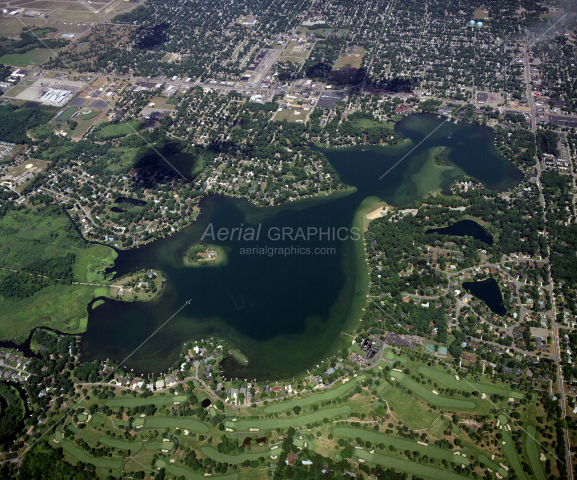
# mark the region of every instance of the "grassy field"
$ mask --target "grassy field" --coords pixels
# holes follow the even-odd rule
[[[183,402],[187,400],[187,395],[172,395],[168,396],[156,396],[147,398],[121,397],[109,399],[104,403],[109,407],[118,407],[122,406],[126,408],[132,408],[137,406],[153,404],[157,406],[161,406],[171,404],[175,402]]]
[[[407,365],[408,361],[406,357],[397,356],[391,348],[387,348],[384,352],[384,357],[386,360],[393,361],[398,361],[404,364],[405,365]],[[388,365],[388,363],[384,363],[382,366]]]
[[[87,305],[97,296],[107,296],[110,290],[106,287],[96,286],[108,284],[105,275],[106,268],[112,267],[117,255],[113,249],[100,245],[88,245],[80,238],[68,217],[55,207],[30,210],[12,211],[0,219],[0,267],[9,268],[18,272],[25,272],[16,275],[24,275],[66,254],[74,254],[76,258],[72,267],[75,282],[97,284],[95,285],[77,285],[61,282],[54,278],[51,285],[44,280],[38,279],[37,287],[24,297],[14,296],[3,299],[0,303],[0,339],[21,341],[33,327],[42,325],[67,333],[83,333],[86,329],[88,316]],[[14,273],[0,269],[0,283]]]
[[[141,129],[143,125],[142,122],[136,121],[138,120],[134,120],[126,123],[120,123],[106,126],[96,134],[98,140],[107,140],[122,137],[133,133]]]
[[[40,65],[49,59],[49,58],[55,54],[53,52],[57,53],[59,49],[52,50],[48,49],[34,49],[22,54],[7,54],[0,57],[0,63],[20,67],[25,67],[29,65]]]
[[[536,440],[537,432],[534,426],[531,425],[527,426],[526,443],[525,441],[526,449],[526,453],[529,458],[531,465],[537,479],[538,480],[546,480],[546,479],[540,459],[540,451]]]
[[[263,457],[268,460],[271,455],[279,454],[279,450],[272,450],[268,449],[262,452],[248,453],[244,453],[236,455],[230,455],[219,452],[214,448],[210,446],[205,446],[200,449],[202,453],[211,459],[223,463],[227,463],[237,465],[247,460],[251,461]]]
[[[416,395],[428,403],[439,407],[460,410],[470,410],[475,408],[476,404],[474,401],[462,400],[444,397],[440,395],[435,395],[432,391],[420,384],[414,381],[409,377],[400,372],[392,371],[391,375],[405,387],[411,390]]]
[[[339,56],[334,65],[333,69],[346,68],[350,68],[359,69],[362,63],[362,59],[366,52],[364,48],[360,47],[356,47],[355,52],[345,56]]]
[[[305,124],[308,119],[309,113],[313,110],[304,111],[306,110],[298,111],[288,108],[276,113],[274,120],[277,121],[281,121],[294,122],[299,121]]]
[[[244,420],[236,421],[228,420],[224,422],[225,427],[233,429],[237,431],[244,431],[250,428],[258,428],[262,430],[281,428],[286,428],[300,426],[320,421],[326,418],[330,419],[343,414],[349,415],[350,409],[349,405],[340,407],[323,409],[311,414],[279,419],[249,420]]]
[[[454,463],[469,465],[470,461],[467,457],[463,458],[459,456],[455,456],[452,451],[431,445],[427,446],[421,445],[413,441],[396,436],[390,436],[378,433],[371,430],[367,430],[351,427],[336,427],[332,432],[335,436],[350,440],[353,440],[358,437],[365,441],[370,441],[373,447],[382,443],[387,447],[392,444],[396,449],[403,450],[417,451],[422,455],[427,455],[434,458]]]
[[[432,412],[427,409],[415,398],[407,395],[397,388],[391,387],[389,391],[383,396],[387,401],[389,406],[393,411],[393,415],[410,428],[417,430],[423,429],[429,427],[435,420],[439,416],[439,412]]]
[[[381,465],[387,468],[393,468],[403,472],[417,475],[436,480],[462,480],[468,478],[457,474],[449,470],[434,467],[407,460],[392,457],[377,453],[371,454],[368,451],[356,449],[354,452],[356,456],[370,462]]]
[[[299,398],[286,402],[269,405],[264,408],[264,413],[278,413],[293,408],[298,405],[298,406],[302,407],[314,404],[318,404],[321,402],[341,397],[346,393],[355,387],[358,383],[366,378],[365,375],[361,375],[356,378],[346,383],[321,393],[315,393],[303,398]]]
[[[525,397],[523,393],[506,387],[505,384],[499,384],[500,386],[461,379],[457,380],[454,374],[449,374],[439,369],[425,366],[418,366],[417,371],[422,374],[429,377],[435,381],[443,384],[449,388],[472,392],[477,390],[490,395],[493,394],[497,394],[509,398],[521,399]]]
[[[210,429],[204,424],[201,421],[190,418],[157,417],[150,417],[145,419],[145,428],[157,428],[161,429],[178,427],[182,430],[187,430],[199,433],[206,433]]]

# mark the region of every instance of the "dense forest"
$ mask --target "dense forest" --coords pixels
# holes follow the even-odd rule
[[[54,110],[38,106],[34,103],[34,107],[18,107],[14,105],[0,105],[0,140],[19,144],[32,143],[32,139],[27,135],[27,131],[33,128],[46,123],[54,116]]]
[[[25,412],[24,403],[15,387],[12,386],[4,382],[0,382],[0,439],[14,432],[18,427],[24,416]]]

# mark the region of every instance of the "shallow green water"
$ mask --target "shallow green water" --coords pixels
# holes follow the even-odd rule
[[[487,128],[447,123],[433,115],[412,115],[397,125],[397,130],[411,141],[396,147],[360,147],[325,152],[344,182],[355,187],[356,191],[315,198],[267,209],[252,206],[248,201],[215,196],[201,200],[201,214],[195,224],[169,237],[146,246],[119,254],[114,268],[120,275],[141,268],[161,269],[168,280],[163,294],[151,303],[124,303],[108,299],[89,313],[88,330],[82,339],[82,360],[111,358],[122,362],[139,374],[164,372],[176,359],[184,342],[213,336],[226,339],[245,354],[250,362],[241,366],[231,359],[225,363],[225,372],[229,377],[267,379],[287,378],[318,363],[349,340],[340,331],[358,322],[365,299],[368,281],[361,238],[341,241],[338,237],[350,236],[356,212],[367,197],[377,197],[393,205],[403,205],[434,191],[446,189],[454,177],[463,173],[474,176],[491,188],[503,190],[518,184],[524,175],[494,150],[492,131]],[[190,245],[199,241],[211,223],[216,234],[220,228],[243,228],[242,233],[222,240],[205,237],[204,241],[226,248],[228,262],[224,267],[186,268],[181,260]],[[287,255],[245,254],[241,248],[309,248],[312,254],[292,253]],[[447,146],[444,152],[452,168],[439,169],[429,163],[438,146]],[[247,228],[260,226],[260,237],[247,240]],[[292,238],[274,240],[283,228],[292,229]],[[409,155],[409,151],[435,129],[434,133]],[[310,235],[314,229],[325,231],[325,236]],[[316,248],[335,249],[323,254],[315,253]],[[190,299],[192,303],[168,321]],[[299,226],[305,235],[296,237]],[[381,176],[402,159],[386,176]]]

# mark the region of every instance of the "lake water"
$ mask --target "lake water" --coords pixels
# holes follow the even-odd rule
[[[368,283],[362,239],[338,240],[352,233],[350,228],[361,223],[359,211],[367,210],[379,200],[399,206],[438,191],[446,192],[454,178],[466,174],[476,178],[492,189],[505,190],[516,186],[524,175],[497,152],[493,144],[494,136],[490,128],[445,122],[433,115],[411,115],[398,124],[395,129],[410,141],[396,147],[360,147],[324,152],[345,183],[357,189],[265,209],[253,206],[247,201],[214,195],[201,200],[201,214],[193,225],[169,237],[140,248],[120,253],[114,269],[121,275],[143,268],[161,269],[167,279],[163,294],[150,303],[128,303],[109,299],[89,313],[88,329],[82,340],[82,360],[109,359],[120,361],[138,374],[164,372],[177,358],[184,342],[213,336],[226,339],[249,358],[249,365],[241,366],[232,360],[225,363],[225,373],[228,377],[267,379],[288,378],[319,363],[337,349],[350,343],[350,337],[341,335],[342,330],[358,324],[364,305]],[[204,242],[223,246],[229,261],[221,267],[186,268],[182,261],[187,248],[200,240],[211,224],[215,233],[221,228],[238,228],[236,237],[213,240],[205,237]],[[240,250],[253,247],[299,249],[287,255],[247,254]],[[444,156],[448,159],[449,167],[435,167],[432,157],[439,146],[445,147]],[[240,229],[260,226],[260,239],[237,238]],[[292,230],[294,237],[301,226],[304,236],[274,240],[283,228]],[[433,134],[409,155],[410,150],[434,130]],[[314,229],[334,234],[310,236]],[[335,250],[315,255],[317,248]],[[400,161],[398,165],[380,180],[384,173]],[[191,303],[170,319],[190,299]],[[303,253],[306,247],[314,254]]]
[[[506,309],[503,304],[503,298],[496,280],[490,278],[485,280],[476,282],[464,282],[462,285],[464,289],[479,299],[484,301],[489,309],[494,313],[501,316],[506,315]]]
[[[490,246],[493,244],[493,237],[478,223],[472,220],[465,220],[459,221],[448,227],[426,230],[426,234],[432,234],[436,233],[440,235],[469,236],[477,240],[479,240]]]

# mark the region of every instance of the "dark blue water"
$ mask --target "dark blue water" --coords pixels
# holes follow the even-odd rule
[[[500,316],[506,315],[506,310],[503,304],[503,298],[497,282],[494,279],[490,278],[485,280],[476,282],[465,282],[461,285],[472,295],[485,302],[488,308],[494,313]]]
[[[493,144],[494,136],[490,128],[448,123],[431,115],[413,115],[397,124],[397,131],[412,141],[396,147],[368,147],[325,151],[327,157],[345,183],[357,188],[347,195],[322,196],[267,209],[253,206],[248,201],[215,196],[201,200],[201,214],[195,224],[169,237],[140,248],[120,253],[114,269],[121,275],[143,268],[159,268],[167,279],[163,293],[155,301],[144,303],[107,300],[89,313],[88,329],[82,341],[82,360],[107,359],[122,361],[138,374],[164,372],[178,357],[184,342],[212,336],[225,339],[249,358],[247,367],[227,361],[225,374],[229,377],[266,379],[289,378],[327,357],[334,350],[350,343],[350,338],[341,334],[341,330],[354,326],[362,315],[368,282],[362,240],[321,238],[273,240],[266,235],[269,231],[322,229],[326,232],[352,228],[357,209],[367,197],[375,197],[394,205],[403,205],[427,194],[419,171],[430,156],[431,149],[446,145],[444,154],[448,161],[493,189],[504,190],[517,185],[524,175],[497,152]],[[202,241],[222,246],[227,251],[228,263],[220,267],[192,268],[183,266],[183,258],[189,246],[199,242],[210,223],[217,232],[219,228],[262,227],[259,241],[230,239]],[[323,254],[248,255],[240,249],[249,247],[315,248],[335,249]],[[430,188],[446,188],[454,178],[449,170],[439,183]],[[411,153],[412,148],[434,130],[433,134]],[[190,298],[191,304],[173,316]]]
[[[425,234],[453,235],[454,236],[469,236],[477,240],[479,240],[490,246],[493,244],[493,237],[478,223],[472,220],[462,220],[449,227],[434,229],[428,229]]]

